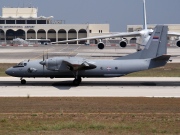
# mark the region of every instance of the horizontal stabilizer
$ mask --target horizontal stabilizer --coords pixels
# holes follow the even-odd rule
[[[164,55],[157,57],[151,60],[160,61],[162,60],[163,61],[168,61],[170,59],[171,55]]]

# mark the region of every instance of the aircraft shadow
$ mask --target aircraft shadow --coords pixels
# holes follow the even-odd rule
[[[106,82],[102,81],[104,82],[101,81],[97,82],[99,81],[93,82],[95,81],[83,81],[85,82],[81,81],[83,82],[79,85],[82,86],[157,86],[156,83],[152,82],[142,82],[144,83],[138,82],[130,82],[132,81],[128,82],[123,82],[123,83],[118,81],[116,82],[110,82],[106,81],[108,82],[104,81]],[[74,86],[72,82],[73,81],[66,81],[62,82],[56,82],[51,85],[56,86],[67,86],[76,87],[78,86]],[[180,82],[179,85],[180,87]]]
[[[131,86],[180,86],[180,82],[176,81],[178,82],[163,81],[162,83],[161,81],[157,82],[151,82],[149,81],[150,82],[145,81],[147,82],[138,81],[134,82],[136,81],[127,81],[119,82],[121,81],[107,82],[109,81],[105,82],[107,81],[100,82],[102,81],[97,82],[87,81],[86,82],[82,82],[80,86],[128,86],[126,87]]]
[[[81,81],[83,82],[79,85],[82,86],[115,86],[126,86],[124,87],[133,86],[166,86],[180,86],[180,82],[178,81],[154,81],[156,82],[148,81],[150,82],[146,81],[145,82],[141,81],[122,81],[124,82],[118,81],[85,81]],[[15,86],[19,87],[24,86],[28,87],[33,86],[52,86],[57,88],[61,90],[67,90],[71,88],[72,87],[76,87],[78,86],[73,86],[72,80],[68,80],[70,81],[54,81],[56,82],[50,81],[45,81],[47,82],[39,81],[27,81],[27,84],[25,85],[23,85],[19,82],[21,81],[0,81],[0,86],[9,87]]]

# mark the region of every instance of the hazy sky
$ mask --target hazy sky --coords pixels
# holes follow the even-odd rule
[[[143,5],[142,0],[1,0],[0,3],[1,7],[7,6],[16,7],[21,7],[26,6],[26,7],[31,5],[39,8],[38,16],[54,16],[54,20],[65,20],[68,24],[97,23],[110,23],[110,32],[119,32],[126,31],[126,26],[128,25],[143,24]],[[180,0],[146,0],[147,12],[147,22],[150,24],[175,24],[180,23]],[[0,14],[2,14],[2,11],[0,11]]]

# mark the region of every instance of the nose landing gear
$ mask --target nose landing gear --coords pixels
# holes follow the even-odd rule
[[[19,80],[21,80],[21,84],[24,85],[26,84],[26,80],[22,78]]]

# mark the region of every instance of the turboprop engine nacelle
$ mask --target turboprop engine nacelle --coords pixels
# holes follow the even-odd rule
[[[67,66],[67,63],[66,65],[64,61],[63,63],[63,59],[65,59],[63,56],[62,59],[60,59],[56,57],[55,57],[53,58],[52,58],[45,60],[45,65],[47,70],[56,71],[65,71],[63,72],[70,70],[71,70],[70,67]],[[77,60],[73,60],[74,62]]]
[[[99,42],[98,44],[98,48],[102,50],[103,48],[104,50],[105,44],[103,42]]]
[[[58,60],[55,58],[49,58],[51,59],[47,59],[45,60],[40,62],[40,64],[44,66],[43,69],[45,66],[47,70],[55,71],[59,70],[59,65],[61,65],[62,61],[63,60]]]
[[[120,47],[125,48],[127,45],[127,40],[126,39],[122,39],[119,43]]]

